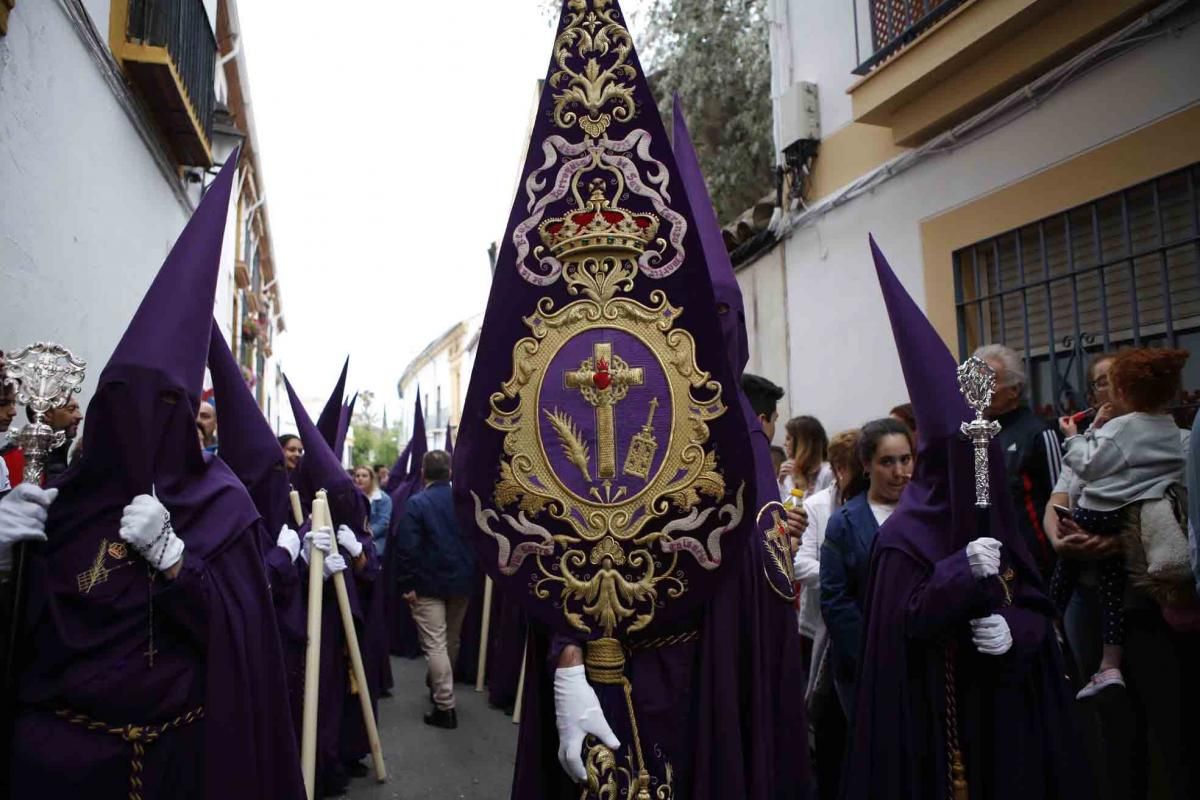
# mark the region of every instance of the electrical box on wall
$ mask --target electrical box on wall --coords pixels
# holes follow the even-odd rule
[[[786,150],[803,141],[817,142],[821,137],[818,88],[815,83],[799,81],[792,84],[780,99],[781,147]]]

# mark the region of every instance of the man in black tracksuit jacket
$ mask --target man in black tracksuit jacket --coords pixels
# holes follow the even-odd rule
[[[1054,552],[1044,530],[1042,518],[1061,469],[1061,448],[1059,434],[1052,423],[1035,414],[1023,398],[1026,380],[1020,357],[1011,349],[1002,345],[994,344],[979,348],[974,355],[988,363],[996,373],[997,387],[985,416],[1000,422],[1001,430],[998,439],[1004,452],[1009,492],[1019,528],[1044,577],[1049,579],[1055,564]]]

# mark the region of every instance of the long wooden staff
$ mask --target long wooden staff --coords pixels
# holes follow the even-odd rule
[[[317,731],[323,592],[324,552],[316,547],[310,547],[309,565],[307,634],[301,744],[301,763],[303,779],[308,800],[315,800],[315,786]],[[298,492],[292,490],[290,496],[293,512],[299,526],[304,522]],[[314,530],[318,525],[318,507],[326,502],[320,492],[318,498],[313,501],[312,515]]]
[[[337,572],[332,577],[353,671],[358,687],[358,692],[364,723],[367,733],[377,780],[381,783],[386,781],[387,775],[364,666],[343,572]],[[320,525],[332,528],[333,524],[325,498],[325,494],[322,490],[318,495],[322,515]],[[314,501],[314,525],[317,525],[316,511],[318,507]]]
[[[521,712],[521,708],[523,701],[524,687],[526,675],[526,663],[528,643],[528,632],[525,638],[521,663],[521,668],[512,719],[513,724],[520,724],[522,716]]]
[[[482,611],[482,619],[477,667],[477,676],[475,688],[476,693],[484,691],[490,623],[490,616],[493,593],[493,582],[490,576],[485,576],[485,582]]]

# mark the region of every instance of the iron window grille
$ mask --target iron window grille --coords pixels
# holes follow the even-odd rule
[[[1068,413],[1087,407],[1087,366],[1092,356],[1127,346],[1176,346],[1200,354],[1200,205],[1197,198],[1200,164],[1193,165],[977,243],[954,253],[954,274],[960,356],[964,358],[980,345],[1003,342],[1024,358],[1031,403],[1042,414]],[[1192,358],[1185,369],[1183,407],[1193,409],[1200,398],[1200,358]]]
[[[867,0],[871,32],[872,54],[854,70],[853,74],[863,76],[907,46],[953,10],[964,4],[968,0]],[[855,12],[856,30],[857,34],[858,11],[856,6]]]

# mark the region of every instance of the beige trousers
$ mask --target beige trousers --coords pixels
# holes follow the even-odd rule
[[[438,709],[449,710],[455,707],[452,665],[456,662],[460,647],[461,626],[470,600],[469,596],[455,596],[443,599],[418,596],[411,608],[413,618],[418,630],[421,644],[426,660],[435,705]]]

